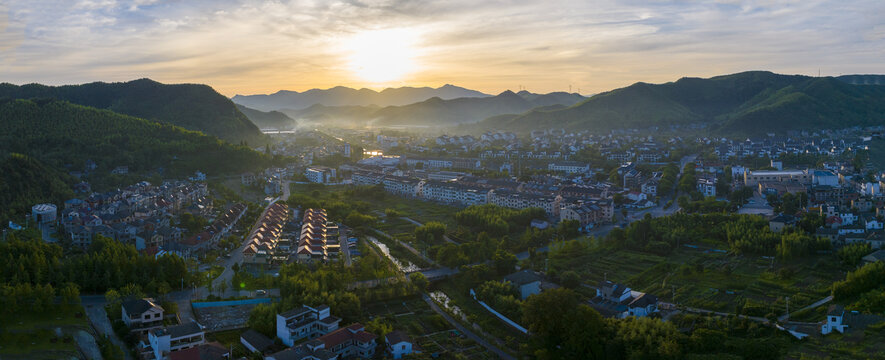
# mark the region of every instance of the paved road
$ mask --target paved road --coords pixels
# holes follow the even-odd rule
[[[123,352],[127,360],[132,360],[131,354],[125,344],[119,339],[115,333],[104,308],[104,302],[105,300],[103,296],[85,296],[80,298],[87,316],[91,323],[98,333],[98,336],[108,336],[114,345],[124,350]],[[85,300],[85,299],[89,299],[89,305]]]
[[[339,243],[341,247],[341,251],[343,252],[344,262],[345,260],[345,266],[348,267],[352,266],[352,261],[350,253],[350,246],[348,242],[348,237],[342,228],[339,237]]]
[[[489,351],[497,355],[502,359],[515,360],[516,358],[503,351],[497,347],[489,343],[482,338],[463,326],[455,320],[446,312],[439,308],[439,307],[427,294],[422,294],[422,298],[427,302],[431,309],[442,316],[447,321],[459,331],[485,348]]]
[[[94,337],[90,333],[83,330],[78,330],[73,334],[80,350],[85,354],[87,358],[92,359],[102,359],[100,349]]]
[[[816,308],[833,300],[833,296],[831,295],[803,308],[799,309],[793,312],[797,312],[809,309]],[[784,314],[777,319],[782,322],[788,319],[789,318],[789,314]]]

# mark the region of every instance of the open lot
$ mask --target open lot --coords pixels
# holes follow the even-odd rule
[[[0,359],[65,359],[76,358],[80,356],[75,338],[75,334],[82,330],[91,331],[86,317],[81,306],[60,305],[50,310],[37,313],[25,312],[5,316],[0,323]]]

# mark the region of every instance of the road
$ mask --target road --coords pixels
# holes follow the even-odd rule
[[[224,269],[220,275],[212,281],[212,287],[215,292],[222,287],[222,283],[226,284],[225,292],[220,297],[225,298],[239,296],[240,291],[231,283],[234,273],[232,266],[235,264],[241,264],[243,259],[243,251],[254,233],[258,230],[265,215],[271,206],[280,200],[285,201],[290,197],[290,181],[286,180],[283,184],[283,195],[274,199],[264,209],[253,225],[248,235],[243,240],[242,244],[232,252],[230,258],[225,261],[224,265]],[[195,295],[200,294],[197,290]]]
[[[103,335],[108,336],[114,345],[122,349],[127,349],[126,345],[119,339],[114,331],[104,307],[105,296],[99,296],[101,303],[96,302],[97,297],[93,296],[81,298],[86,314],[99,336]],[[123,351],[124,355],[127,360],[133,360],[129,351]],[[90,303],[88,306],[84,298],[90,298]]]
[[[446,312],[439,308],[439,307],[427,294],[421,294],[424,301],[428,303],[432,310],[442,316],[442,317],[459,331],[482,346],[502,359],[515,360],[515,358],[497,347],[489,343],[484,339],[463,326],[454,319]]]
[[[832,295],[824,298],[812,304],[802,308],[795,311],[793,312],[797,312],[801,311],[818,307],[829,302],[833,300],[833,296]],[[778,321],[782,322],[787,320],[789,317],[789,313],[779,316]]]

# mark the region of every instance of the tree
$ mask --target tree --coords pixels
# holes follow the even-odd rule
[[[497,273],[500,275],[508,274],[512,272],[518,260],[515,255],[511,253],[499,248],[495,253],[492,259]]]
[[[574,289],[581,285],[581,279],[579,274],[573,270],[569,270],[562,273],[561,278],[561,285],[566,288],[570,289]]]
[[[447,228],[445,224],[438,222],[432,221],[416,228],[414,232],[416,240],[428,244],[433,244],[442,242]]]
[[[420,292],[425,292],[429,283],[429,282],[425,275],[419,272],[415,272],[409,275],[410,280],[416,287]]]
[[[534,355],[540,359],[561,359],[570,358],[593,359],[606,359],[606,349],[605,344],[610,336],[610,332],[600,314],[588,306],[579,303],[577,295],[570,289],[559,288],[543,292],[528,298],[523,305],[523,321],[534,335],[530,340],[530,346]]]

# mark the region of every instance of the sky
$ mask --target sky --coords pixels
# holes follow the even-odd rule
[[[641,81],[655,83],[673,81],[685,76],[706,77],[749,70],[768,70],[786,74],[829,75],[885,72],[885,0],[677,1],[634,0],[535,1],[311,0],[273,1],[207,0],[79,0],[73,1],[3,0],[0,4],[0,82],[16,83],[73,84],[97,81],[124,81],[147,77],[166,83],[206,83],[226,96],[341,86],[374,88],[453,84],[493,94],[523,88],[534,92],[569,91],[593,94]]]

